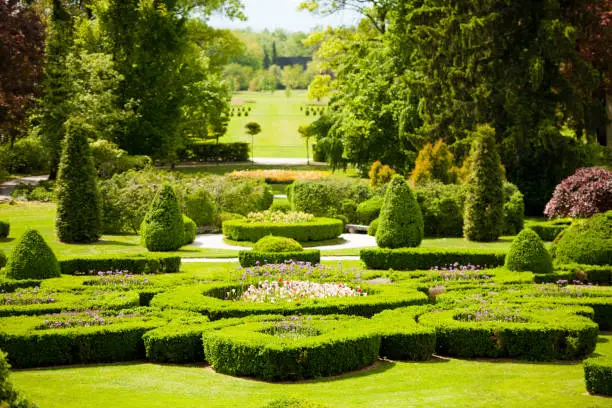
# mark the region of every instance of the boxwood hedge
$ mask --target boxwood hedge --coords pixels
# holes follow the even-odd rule
[[[599,331],[596,323],[578,313],[588,314],[590,310],[572,308],[530,307],[524,304],[513,308],[524,321],[507,321],[499,320],[469,321],[460,319],[469,316],[476,316],[480,312],[476,307],[434,311],[420,316],[419,323],[436,329],[436,349],[438,354],[463,357],[501,357],[522,358],[534,360],[575,359],[583,358],[594,351]],[[503,308],[509,304],[502,304]]]
[[[2,220],[0,220],[0,238],[7,238],[10,232],[10,223]]]
[[[244,267],[248,267],[257,265],[286,263],[286,261],[305,262],[309,262],[313,264],[317,264],[320,263],[320,250],[306,250],[295,252],[260,252],[251,250],[251,251],[244,250],[239,252],[239,257],[240,265]]]
[[[219,372],[233,375],[254,377],[269,380],[276,380],[324,377],[362,368],[371,364],[377,359],[380,346],[380,336],[364,318],[328,316],[322,318],[314,316],[308,321],[295,323],[291,320],[280,321],[270,320],[223,327],[217,330],[208,330],[203,333],[204,353],[209,363]],[[307,328],[311,333],[293,338],[282,337],[269,332],[276,329],[281,333],[294,331],[296,327]]]
[[[212,320],[234,317],[241,317],[259,314],[278,314],[287,315],[300,313],[305,314],[345,314],[369,317],[384,310],[407,306],[424,304],[428,302],[428,298],[425,294],[407,286],[399,285],[391,285],[361,286],[368,296],[303,300],[291,302],[269,303],[260,303],[240,301],[224,300],[225,295],[233,290],[239,294],[247,288],[239,284],[230,285],[226,284],[210,284],[197,286],[184,286],[158,294],[151,300],[151,306],[166,309],[178,309],[198,312],[208,316]]]
[[[223,222],[223,234],[231,240],[256,242],[263,237],[270,235],[280,236],[294,239],[299,242],[320,241],[336,238],[343,233],[344,227],[341,220],[326,218],[316,218],[312,221],[303,223],[287,224],[278,224],[259,222],[257,223],[244,220],[231,220]]]
[[[608,395],[612,395],[612,358],[600,357],[590,358],[584,361],[584,372],[587,391],[594,394]]]
[[[386,270],[390,269],[399,270],[426,270],[436,266],[448,265],[457,262],[464,265],[470,264],[491,267],[503,265],[505,257],[505,252],[486,250],[460,249],[448,249],[411,248],[389,249],[375,248],[371,249],[365,248],[360,251],[360,257],[368,269]]]
[[[114,271],[126,271],[132,274],[143,274],[172,273],[180,271],[181,258],[178,256],[168,256],[149,254],[141,254],[143,255],[119,256],[104,256],[73,258],[60,260],[61,273],[71,275],[94,275],[99,272]]]

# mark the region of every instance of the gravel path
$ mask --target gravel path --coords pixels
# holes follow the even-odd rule
[[[39,176],[31,176],[20,178],[12,179],[0,184],[0,201],[6,201],[10,200],[10,193],[14,190],[17,185],[21,183],[30,184],[36,184],[41,181],[48,179],[48,175],[41,175]]]
[[[339,237],[345,241],[334,245],[327,245],[312,247],[310,249],[328,250],[361,248],[368,247],[376,247],[376,242],[375,238],[366,234],[353,234],[347,233],[342,235]],[[231,245],[223,241],[223,234],[203,234],[197,236],[196,239],[192,245],[201,248],[238,250],[247,249],[251,249],[250,247]]]

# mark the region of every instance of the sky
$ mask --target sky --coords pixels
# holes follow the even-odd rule
[[[307,11],[302,11],[296,10],[301,0],[243,0],[245,7],[244,12],[248,19],[247,21],[231,21],[230,19],[217,15],[212,16],[209,23],[212,27],[219,28],[228,28],[233,29],[250,28],[256,31],[262,31],[267,29],[272,31],[279,28],[287,31],[294,32],[300,31],[307,32],[318,26],[324,26],[355,25],[359,20],[358,14],[348,12],[344,12],[325,17],[313,15]]]

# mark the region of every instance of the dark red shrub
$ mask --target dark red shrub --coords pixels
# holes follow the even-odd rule
[[[589,217],[597,213],[604,212],[612,209],[612,172],[598,167],[578,169],[575,174],[565,179],[559,184],[556,187],[551,200],[547,204],[543,214],[549,217]]]

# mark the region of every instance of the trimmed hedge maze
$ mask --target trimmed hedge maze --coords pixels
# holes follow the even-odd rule
[[[583,359],[593,355],[599,331],[612,328],[612,288],[608,286],[610,273],[609,266],[570,265],[556,266],[552,274],[510,271],[504,267],[490,267],[504,263],[499,253],[476,251],[428,251],[417,249],[385,251],[386,256],[399,258],[406,272],[372,271],[295,262],[238,268],[204,265],[181,268],[174,258],[148,256],[126,259],[102,258],[62,261],[64,276],[45,280],[9,280],[0,276],[0,348],[8,353],[8,361],[16,368],[74,364],[103,363],[146,359],[153,362],[179,364],[209,363],[217,372],[274,381],[324,377],[367,367],[380,358],[395,360],[424,361],[435,355],[454,357],[513,358],[542,361]],[[611,357],[595,355],[584,363],[586,387],[590,393],[610,394]],[[102,271],[106,267],[124,269]]]

